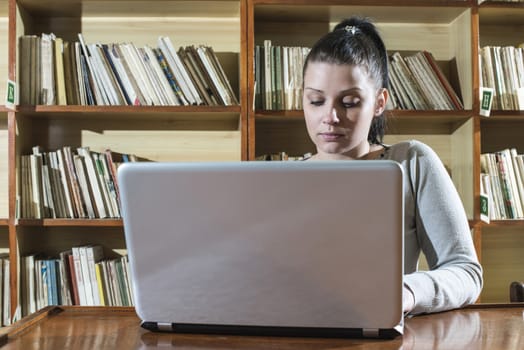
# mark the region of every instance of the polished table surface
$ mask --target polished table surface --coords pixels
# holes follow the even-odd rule
[[[405,334],[392,340],[271,337],[213,335],[196,335],[153,333],[142,329],[133,308],[59,307],[49,307],[16,323],[12,326],[1,329],[0,338],[3,344],[0,350],[9,349],[150,349],[172,346],[181,349],[364,349],[524,349],[524,303],[499,305],[476,305],[463,309],[428,315],[417,316],[405,319]]]

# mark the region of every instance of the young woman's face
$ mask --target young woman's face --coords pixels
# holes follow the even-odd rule
[[[304,75],[304,84],[303,105],[308,133],[317,148],[317,159],[358,158],[365,156],[370,149],[367,139],[371,123],[374,117],[382,113],[386,105],[387,93],[386,89],[378,89],[363,67],[351,65],[341,65],[319,62],[309,62]]]

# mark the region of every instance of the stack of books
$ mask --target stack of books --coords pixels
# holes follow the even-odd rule
[[[524,110],[524,47],[503,46],[486,46],[480,49],[480,63],[481,69],[480,82],[480,86],[490,88],[494,91],[493,96],[492,109],[501,110]]]
[[[462,101],[449,82],[439,65],[430,52],[425,51],[421,51],[411,55],[403,56],[398,52],[393,53],[389,58],[389,86],[391,105],[396,109],[421,110],[460,110],[464,109]]]
[[[40,147],[34,146],[32,155],[21,155],[20,173],[19,177],[17,214],[17,218],[33,218],[37,219],[50,218],[120,218],[118,183],[116,174],[119,164],[130,161],[137,161],[136,156],[113,152],[109,149],[102,152],[95,152],[86,147],[78,147],[75,152],[69,145],[55,151],[43,152]]]
[[[132,306],[134,302],[127,255],[111,259],[104,258],[103,246],[98,245],[75,246],[68,250],[60,253],[59,258],[51,258],[33,254],[23,257],[21,263],[21,284],[23,293],[21,303],[23,316],[30,314],[48,305],[114,306]]]
[[[20,71],[20,104],[25,105],[214,105],[237,105],[238,101],[227,77],[212,47],[203,45],[182,47],[176,50],[169,37],[162,36],[158,38],[157,47],[146,46],[137,48],[133,43],[87,44],[82,35],[78,34],[79,42],[67,42],[50,33],[40,35],[22,35],[19,40],[20,54],[20,67],[31,67]]]
[[[256,45],[255,50],[255,109],[260,110],[302,110],[302,68],[306,57],[311,48],[301,47],[273,46],[271,40],[265,40],[263,45]]]
[[[488,216],[490,220],[515,219],[520,219],[524,218],[524,154],[518,154],[515,148],[501,150],[497,152],[481,154],[481,194],[488,198]]]

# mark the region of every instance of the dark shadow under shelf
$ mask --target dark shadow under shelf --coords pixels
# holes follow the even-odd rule
[[[123,227],[122,219],[115,218],[113,219],[68,219],[64,218],[54,219],[44,219],[17,219],[17,226],[34,226],[57,227],[61,226],[64,227]]]

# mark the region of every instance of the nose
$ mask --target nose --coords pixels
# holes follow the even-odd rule
[[[323,122],[330,125],[334,124],[338,124],[340,121],[336,108],[333,106],[331,106],[326,109],[324,119],[323,117]]]

